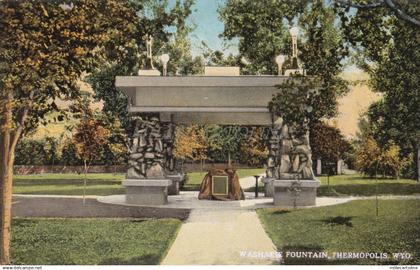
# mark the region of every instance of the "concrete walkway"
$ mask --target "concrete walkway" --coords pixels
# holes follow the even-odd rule
[[[272,264],[276,262],[276,249],[270,238],[266,234],[259,220],[255,211],[249,210],[226,210],[194,209],[187,220],[182,226],[176,239],[162,263],[166,265],[199,265],[208,264],[212,265],[259,264]]]
[[[276,248],[265,232],[259,220],[255,211],[240,207],[241,201],[230,202],[239,205],[234,208],[217,207],[207,208],[197,208],[192,210],[189,217],[182,226],[175,241],[161,264],[168,265],[223,265],[254,264],[272,264],[277,262],[276,255]],[[240,178],[240,182],[243,189],[251,187],[255,185],[255,177]],[[226,206],[226,202],[221,202]]]

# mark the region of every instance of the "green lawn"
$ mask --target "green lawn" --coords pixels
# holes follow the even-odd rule
[[[340,175],[330,177],[330,186],[327,185],[327,177],[320,177],[322,186],[318,190],[318,196],[374,196],[376,187],[379,195],[401,195],[420,194],[420,184],[414,180],[406,179],[378,179],[378,185],[376,185],[376,180],[363,177],[359,175]],[[59,195],[83,195],[83,174],[41,174],[39,175],[18,175],[14,176],[14,188],[13,192],[16,194],[36,194]],[[126,191],[121,185],[121,181],[125,178],[124,174],[88,174],[86,193],[88,195],[102,195],[122,194]],[[206,172],[194,172],[188,174],[189,179],[182,190],[198,190]],[[263,173],[265,169],[240,169],[237,171],[240,178],[257,174]],[[260,187],[262,192],[264,187]]]
[[[358,200],[344,204],[325,207],[289,210],[275,208],[258,210],[258,214],[266,231],[273,241],[279,251],[283,252],[284,258],[287,251],[323,251],[328,252],[328,256],[333,256],[333,252],[366,252],[387,253],[389,257],[396,252],[409,252],[413,259],[409,260],[398,260],[394,259],[384,260],[333,260],[327,261],[323,260],[297,259],[285,258],[285,264],[322,264],[326,263],[343,264],[420,264],[420,258],[419,244],[420,238],[420,200],[379,200],[379,217],[376,216],[375,200]]]
[[[188,179],[186,183],[183,188],[183,190],[193,190],[198,191],[200,187],[202,181],[204,177],[207,173],[207,171],[203,172],[198,172],[188,173]],[[265,168],[257,168],[255,169],[238,169],[237,172],[239,178],[256,175],[256,174],[260,174],[265,172]]]
[[[410,179],[399,179],[401,180],[393,179],[372,179],[363,177],[360,175],[337,175],[335,176],[329,177],[329,187],[328,185],[327,177],[318,177],[321,182],[321,186],[318,190],[318,196],[346,196],[350,195],[357,196],[374,196],[376,188],[379,195],[401,195],[420,194],[420,185],[417,181]]]
[[[83,184],[84,174],[40,174],[38,175],[15,175],[13,193],[16,194],[34,194],[57,195],[83,195]],[[117,194],[122,194],[126,191],[121,185],[121,181],[125,178],[125,174],[114,174],[110,173],[94,174],[87,174],[87,178],[86,195],[99,195],[101,196]],[[184,190],[198,190],[204,175],[208,172],[194,172],[188,174],[189,178],[188,182],[184,185]],[[263,173],[265,169],[239,169],[238,172],[239,177],[244,177],[253,175]]]
[[[38,175],[14,175],[14,182],[13,193],[18,194],[36,194],[59,195],[83,195],[83,184],[84,174],[40,174]],[[86,195],[102,195],[123,194],[125,190],[121,185],[121,181],[125,178],[124,174],[102,173],[104,174],[87,174],[87,178]]]
[[[143,220],[137,219],[131,220],[121,219],[31,219],[15,218],[13,222],[11,251],[13,264],[48,265],[54,265],[58,264],[71,265],[77,264],[81,265],[114,264],[159,264],[174,240],[181,225],[181,221],[174,219],[149,219]]]

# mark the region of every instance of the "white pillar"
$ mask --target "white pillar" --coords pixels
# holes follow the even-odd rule
[[[343,164],[343,160],[341,159],[337,161],[337,175],[343,174],[343,169],[342,171]]]
[[[320,157],[318,157],[317,160],[317,164],[316,171],[317,175],[321,175],[322,173],[322,162]]]

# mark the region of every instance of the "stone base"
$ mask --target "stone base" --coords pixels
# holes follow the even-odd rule
[[[273,184],[274,188],[274,205],[281,206],[291,207],[298,206],[314,206],[316,203],[316,193],[317,189],[320,185],[320,182],[317,180],[275,180]],[[296,197],[293,191],[291,191],[292,185],[293,185],[301,190]]]
[[[273,197],[274,192],[274,188],[273,184],[275,179],[273,178],[263,177],[261,181],[265,184],[264,187],[264,193],[265,197]]]
[[[141,76],[161,76],[161,75],[160,71],[159,71],[155,69],[149,69],[147,70],[138,70],[138,75]]]
[[[172,181],[167,179],[128,179],[122,182],[122,184],[126,189],[126,204],[145,205],[162,205],[167,203],[168,187],[171,185]]]
[[[183,179],[185,177],[181,174],[175,174],[173,175],[167,175],[166,177],[172,181],[170,186],[168,186],[168,195],[179,195],[179,191],[180,183]]]

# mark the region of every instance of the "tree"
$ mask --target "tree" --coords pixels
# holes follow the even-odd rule
[[[418,41],[420,37],[420,28],[409,22],[389,13],[389,8],[383,5],[373,9],[357,9],[353,15],[342,13],[340,14],[344,27],[347,41],[356,49],[355,60],[359,66],[370,74],[370,84],[373,90],[383,94],[383,99],[372,105],[368,111],[367,118],[370,124],[372,135],[382,148],[392,141],[401,148],[400,155],[402,159],[411,157],[411,165],[404,170],[404,174],[409,177],[416,178],[420,181],[420,160],[416,156],[420,157],[420,109],[418,105],[420,101],[420,79],[418,75],[420,71],[420,52],[418,48]],[[413,16],[420,16],[420,7],[414,2],[408,1],[403,8]]]
[[[108,144],[109,136],[110,136],[109,131],[105,128],[103,123],[97,119],[93,118],[92,115],[86,115],[82,120],[76,127],[73,136],[72,140],[74,144],[76,152],[77,157],[83,160],[84,168],[84,181],[83,200],[83,204],[85,204],[85,192],[87,181],[87,176],[88,168],[93,160],[99,158],[104,148]]]
[[[339,129],[321,122],[314,125],[310,131],[311,137],[311,145],[312,153],[314,158],[320,158],[324,160],[328,160],[333,162],[337,162],[340,159],[344,158],[345,154],[350,151],[352,147],[348,141],[344,137]]]
[[[381,7],[385,7],[389,9],[396,16],[419,27],[420,27],[420,21],[412,16],[411,16],[404,11],[400,6],[404,5],[406,1],[396,0],[397,1],[391,0],[380,0],[369,3],[354,3],[353,1],[347,0],[336,0],[336,2],[347,6],[352,7],[359,9],[373,9]]]
[[[58,148],[59,144],[59,140],[55,138],[51,137],[46,137],[42,139],[22,139],[18,144],[15,151],[15,164],[20,165],[54,165],[59,163],[60,159],[59,150]]]
[[[356,165],[359,171],[372,177],[380,173],[385,177],[387,175],[392,175],[399,179],[401,172],[410,162],[410,158],[400,158],[400,148],[391,141],[386,147],[380,148],[378,144],[372,137],[369,137],[362,141],[357,150],[356,155]]]
[[[43,121],[45,115],[50,112],[59,110],[55,99],[77,99],[80,95],[77,83],[83,72],[89,72],[99,65],[102,59],[121,56],[126,53],[124,46],[129,47],[130,40],[137,33],[133,22],[136,17],[135,11],[127,1],[106,0],[102,1],[84,0],[68,4],[58,1],[40,1],[36,2],[28,1],[0,1],[0,28],[2,29],[0,41],[0,162],[0,232],[0,264],[10,264],[10,249],[12,179],[15,149],[20,138]]]
[[[274,63],[274,58],[281,53],[286,53],[290,51],[289,41],[287,27],[283,20],[292,21],[296,14],[302,12],[307,1],[258,1],[248,0],[242,1],[228,0],[224,6],[219,10],[220,17],[225,26],[222,36],[230,40],[235,38],[239,38],[239,52],[240,56],[245,58],[251,63],[247,66],[250,74],[277,74],[277,67]],[[240,62],[241,67],[246,64]]]
[[[208,141],[209,145],[210,156],[215,159],[220,160],[226,161],[230,167],[232,159],[238,159],[241,142],[243,138],[243,133],[240,126],[229,126],[209,125],[206,129],[206,140]]]
[[[266,129],[263,127],[252,127],[249,133],[245,136],[241,142],[240,147],[240,161],[251,166],[260,166],[264,165],[267,159],[268,153],[267,141],[266,134]]]
[[[112,59],[107,62],[88,76],[87,80],[91,85],[95,93],[95,99],[104,101],[103,111],[111,119],[118,119],[124,129],[129,133],[132,131],[131,123],[127,109],[128,105],[127,96],[115,88],[115,76],[124,76],[137,75],[138,70],[143,68],[147,59],[145,54],[146,50],[145,43],[147,36],[152,36],[154,40],[153,55],[158,56],[164,53],[170,53],[170,60],[168,64],[168,74],[180,74],[184,75],[198,73],[201,69],[202,64],[200,58],[192,58],[190,51],[190,43],[186,36],[191,32],[191,28],[186,25],[186,21],[191,12],[192,0],[177,0],[172,8],[170,8],[167,0],[146,0],[143,5],[136,6],[138,12],[141,16],[137,17],[134,24],[137,28],[137,33],[132,40],[132,47],[127,48],[127,52],[122,59]],[[157,58],[153,60],[156,62],[156,68],[163,69]],[[175,33],[170,30],[175,28]]]
[[[359,171],[372,177],[376,175],[378,171],[379,163],[380,161],[381,151],[376,141],[372,138],[368,136],[362,143],[357,151],[356,156],[356,167]]]
[[[302,30],[302,34],[299,40],[300,59],[309,76],[314,77],[312,84],[305,84],[306,90],[302,88],[300,94],[292,93],[297,85],[290,82],[279,86],[283,92],[289,92],[291,97],[289,106],[294,106],[300,101],[292,100],[300,95],[302,99],[308,94],[312,87],[318,90],[316,94],[312,93],[310,105],[311,112],[306,115],[310,127],[324,118],[331,118],[337,114],[337,99],[347,93],[348,89],[347,84],[339,75],[343,69],[345,57],[349,54],[342,37],[343,30],[338,15],[339,8],[333,6],[321,0],[311,1],[238,1],[230,0],[220,11],[221,18],[225,23],[225,28],[222,36],[228,39],[239,38],[239,57],[244,57],[249,60],[255,69],[251,72],[265,74],[277,74],[277,67],[274,63],[274,58],[279,54],[291,54],[291,37],[286,28],[291,26],[293,21],[297,21],[297,23]],[[285,98],[286,93],[280,95]]]
[[[209,157],[207,155],[208,145],[205,138],[204,128],[198,125],[188,125],[186,126],[177,126],[176,129],[175,143],[174,154],[173,152],[175,158],[181,160],[188,160],[186,159],[195,160],[200,160],[203,166],[203,161]]]

